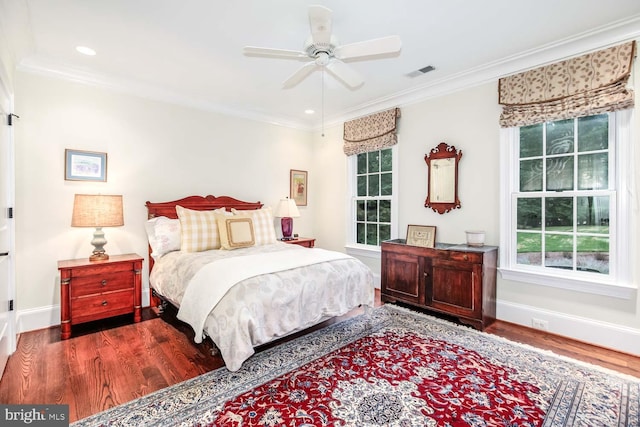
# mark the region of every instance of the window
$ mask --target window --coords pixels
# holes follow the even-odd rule
[[[392,147],[358,154],[349,157],[349,172],[352,179],[351,191],[350,224],[351,230],[349,244],[364,249],[368,248],[378,250],[381,242],[396,237],[394,208],[397,204],[394,197],[396,184],[395,166],[397,154],[397,144]]]
[[[629,286],[624,284],[628,267],[628,242],[624,236],[628,235],[628,203],[621,189],[630,168],[626,130],[629,126],[629,112],[618,112],[550,122],[508,129],[504,141],[508,159],[507,182],[503,182],[503,212],[501,269],[507,278],[613,295],[615,292],[592,284]]]

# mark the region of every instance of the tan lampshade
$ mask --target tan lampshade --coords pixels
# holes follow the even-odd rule
[[[123,204],[121,195],[97,195],[75,194],[71,226],[76,227],[111,227],[124,225],[123,216]]]
[[[274,214],[275,217],[290,217],[288,218],[300,217],[300,214],[294,199],[284,198],[286,199],[281,199]]]

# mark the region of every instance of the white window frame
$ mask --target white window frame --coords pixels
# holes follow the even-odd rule
[[[609,275],[586,274],[570,271],[539,268],[516,264],[516,223],[513,193],[518,191],[518,170],[519,166],[518,149],[519,128],[515,127],[511,128],[501,129],[500,140],[501,145],[500,156],[501,173],[500,184],[501,207],[500,212],[500,274],[503,279],[529,283],[587,293],[629,299],[635,295],[637,285],[633,284],[631,276],[632,243],[629,238],[631,234],[631,198],[634,175],[632,134],[633,110],[624,110],[610,114],[610,132],[613,132],[611,141],[614,145],[612,153],[615,157],[614,163],[615,167],[614,190],[616,200],[614,228],[611,233],[612,258]]]
[[[347,222],[346,229],[347,235],[345,248],[347,253],[354,256],[359,256],[380,259],[381,253],[380,246],[357,244],[357,240],[355,199],[357,195],[357,155],[347,156],[347,172],[348,176],[347,195]],[[392,185],[391,206],[391,239],[398,239],[398,209],[399,169],[399,144],[396,144],[391,147],[392,151]],[[370,198],[374,200],[377,198]]]

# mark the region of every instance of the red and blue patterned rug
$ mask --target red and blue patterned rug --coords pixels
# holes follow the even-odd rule
[[[385,305],[367,314],[339,323],[254,355],[237,373],[223,368],[79,421],[73,426],[301,426],[445,426],[640,426],[640,379],[619,374],[562,357],[392,305]]]

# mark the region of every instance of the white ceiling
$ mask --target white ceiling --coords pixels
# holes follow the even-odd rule
[[[364,113],[418,100],[457,88],[492,80],[500,76],[621,41],[640,37],[640,0],[447,0],[316,0],[0,0],[0,27],[22,70],[51,73],[78,81],[99,84],[153,98],[304,128],[318,128],[322,122],[355,117]],[[309,4],[321,4],[333,10],[333,34],[344,44],[397,34],[403,42],[400,55],[381,59],[349,62],[365,79],[364,85],[353,91],[326,73],[324,80],[324,111],[322,72],[315,72],[295,88],[283,90],[280,85],[304,62],[242,55],[242,48],[247,45],[299,50],[309,34],[308,9]],[[429,64],[436,70],[412,79],[407,74]],[[74,48],[79,45],[89,46],[98,52],[92,57],[81,55]],[[303,113],[308,107],[317,111],[313,116]]]

